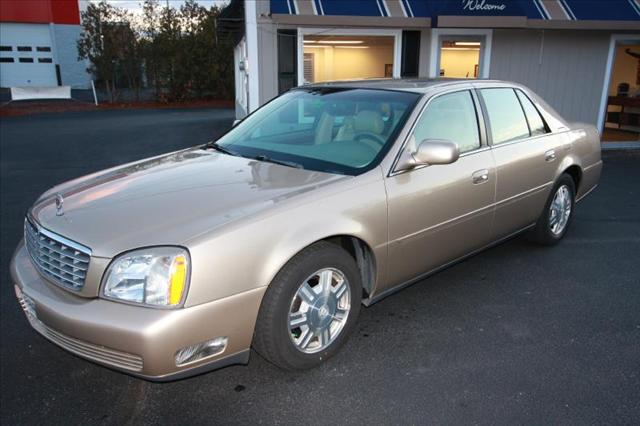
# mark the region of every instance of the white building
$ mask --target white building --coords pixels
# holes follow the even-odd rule
[[[640,89],[640,59],[633,54],[640,54],[640,0],[290,0],[248,1],[232,0],[219,21],[219,29],[235,32],[236,113],[238,117],[244,116],[283,91],[308,82],[379,77],[439,77],[492,78],[516,81],[527,85],[542,96],[570,121],[585,121],[610,130],[640,131],[640,108],[634,107],[640,98],[617,96],[619,85],[627,83],[631,96]],[[631,138],[638,138],[638,133],[628,132]]]
[[[42,87],[67,86],[78,89],[88,89],[90,82],[90,77],[86,70],[85,61],[78,61],[78,54],[76,44],[81,32],[79,6],[77,0],[41,0],[35,1],[1,0],[0,9],[0,88],[19,87]]]

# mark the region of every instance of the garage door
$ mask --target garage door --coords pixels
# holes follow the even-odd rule
[[[43,24],[26,24],[0,23],[0,87],[45,86],[57,86],[57,80],[53,55],[53,47],[49,25]]]

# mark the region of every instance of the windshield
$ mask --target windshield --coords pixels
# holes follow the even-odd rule
[[[314,88],[291,91],[272,101],[255,112],[217,141],[217,145],[230,154],[318,171],[356,175],[375,167],[389,148],[419,97],[417,93],[382,90],[331,88]]]

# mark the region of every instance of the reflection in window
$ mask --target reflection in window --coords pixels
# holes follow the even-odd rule
[[[545,124],[539,112],[528,97],[524,93],[517,89],[517,93],[520,100],[523,108],[525,112],[529,125],[531,134],[533,136],[545,134],[547,133],[547,129]]]
[[[519,139],[529,137],[529,130],[524,113],[513,89],[509,88],[496,88],[494,89],[482,89],[481,93],[487,109],[489,120],[493,144],[498,144]]]
[[[461,153],[480,148],[480,141],[476,113],[472,97],[469,91],[461,91],[436,97],[431,101],[418,121],[414,130],[414,143],[418,144],[426,139],[443,139],[457,143]]]
[[[303,168],[334,173],[359,174],[379,161],[381,152],[387,150],[419,97],[417,93],[369,89],[312,88],[308,90],[293,90],[267,104],[249,116],[216,143],[236,154],[251,158],[266,156],[272,159],[297,163]]]

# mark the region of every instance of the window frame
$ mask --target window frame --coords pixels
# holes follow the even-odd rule
[[[487,127],[485,123],[485,113],[480,102],[479,96],[474,88],[470,87],[459,87],[433,94],[423,104],[417,116],[412,122],[408,131],[404,138],[392,164],[388,177],[392,177],[400,174],[407,173],[427,167],[430,165],[421,165],[408,169],[397,170],[397,167],[411,136],[413,135],[415,128],[426,110],[434,100],[439,97],[459,92],[469,92],[471,97],[476,115],[476,119],[480,144],[478,148],[460,154],[458,158],[461,158],[483,152],[490,149]]]

